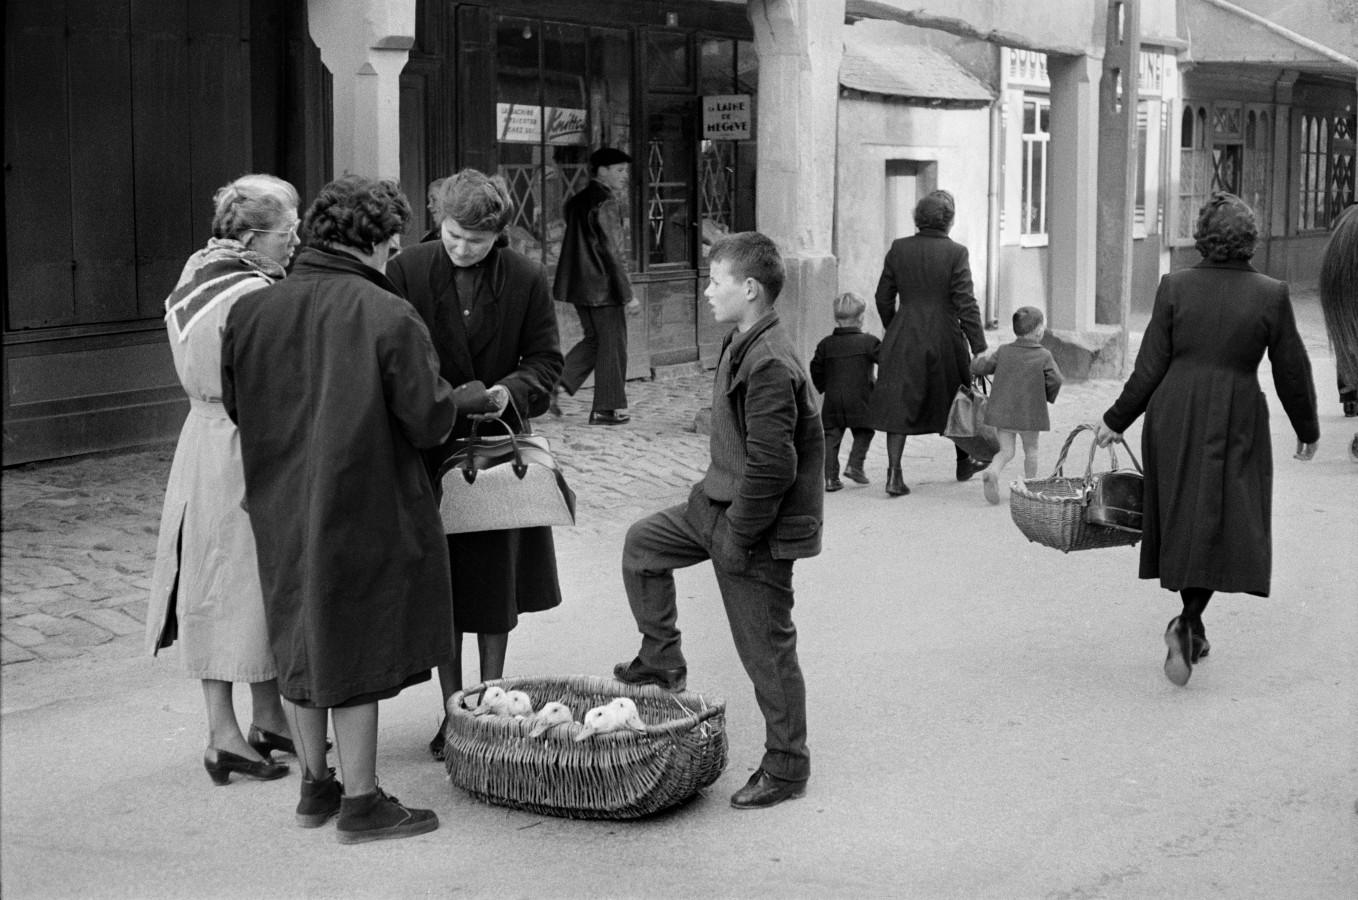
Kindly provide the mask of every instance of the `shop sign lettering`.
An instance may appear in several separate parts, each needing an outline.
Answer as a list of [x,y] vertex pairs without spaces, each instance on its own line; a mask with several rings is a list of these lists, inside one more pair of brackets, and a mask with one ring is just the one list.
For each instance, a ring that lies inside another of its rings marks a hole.
[[703,97],[703,139],[737,141],[751,139],[751,95],[712,95]]
[[534,105],[506,103],[497,103],[497,140],[502,143],[540,143],[545,137],[548,144],[557,145],[577,145],[587,143],[587,115],[584,109],[557,107],[541,107]]
[[548,144],[557,145],[575,145],[587,143],[586,124],[587,124],[586,111],[582,109],[555,107],[546,107],[547,134],[546,139]]

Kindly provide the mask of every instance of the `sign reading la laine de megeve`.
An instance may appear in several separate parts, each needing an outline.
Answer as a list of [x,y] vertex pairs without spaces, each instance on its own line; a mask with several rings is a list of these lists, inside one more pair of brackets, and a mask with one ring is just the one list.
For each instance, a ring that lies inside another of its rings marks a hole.
[[736,94],[703,96],[703,140],[723,140],[734,141],[751,139],[751,95]]

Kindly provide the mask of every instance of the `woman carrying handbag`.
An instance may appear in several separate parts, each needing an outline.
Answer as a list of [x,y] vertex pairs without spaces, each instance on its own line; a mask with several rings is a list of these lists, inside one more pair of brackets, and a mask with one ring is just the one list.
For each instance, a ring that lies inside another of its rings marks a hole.
[[[543,267],[508,247],[504,232],[513,215],[513,204],[504,180],[467,168],[446,180],[440,187],[436,206],[441,238],[409,248],[387,266],[387,275],[427,324],[438,353],[443,378],[463,391],[488,391],[498,405],[497,415],[516,433],[529,432],[529,419],[545,412],[564,365],[551,293]],[[438,668],[444,702],[462,688],[461,635],[468,631],[477,633],[481,681],[503,677],[509,632],[517,625],[519,613],[551,609],[561,602],[553,538],[550,526],[447,534],[452,579],[454,633],[453,656]],[[459,419],[447,442],[424,455],[432,478],[470,433],[471,420]],[[443,759],[444,731],[442,725],[429,746],[436,759]]]

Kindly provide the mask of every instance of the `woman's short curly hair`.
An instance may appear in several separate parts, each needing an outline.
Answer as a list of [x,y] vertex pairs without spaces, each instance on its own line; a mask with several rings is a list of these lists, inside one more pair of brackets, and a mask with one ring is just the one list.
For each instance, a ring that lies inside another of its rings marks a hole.
[[289,182],[268,174],[245,174],[219,189],[214,196],[213,236],[217,238],[238,240],[245,234],[253,230],[275,230],[287,212],[295,212],[299,204],[299,194]]
[[1200,210],[1194,234],[1196,247],[1204,258],[1211,261],[1248,260],[1254,255],[1258,234],[1258,222],[1255,211],[1239,197],[1228,192],[1218,191],[1213,193]]
[[918,201],[914,210],[914,220],[917,228],[947,231],[951,229],[955,214],[955,200],[952,194],[945,190],[934,190]]
[[403,230],[412,217],[412,209],[396,181],[375,179],[356,175],[349,175],[333,181],[323,187],[307,212],[303,223],[313,245],[325,248],[349,247],[370,255],[376,246]]
[[471,231],[486,231],[501,232],[508,226],[514,214],[514,204],[505,180],[499,176],[489,176],[477,169],[466,168],[447,179],[440,188],[435,207],[435,220],[441,226],[444,221],[450,218],[464,229]]

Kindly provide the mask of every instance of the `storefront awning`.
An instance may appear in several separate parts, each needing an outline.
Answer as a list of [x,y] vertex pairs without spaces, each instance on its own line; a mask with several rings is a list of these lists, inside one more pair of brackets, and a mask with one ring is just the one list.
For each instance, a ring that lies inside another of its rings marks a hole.
[[993,98],[992,92],[945,53],[931,47],[909,42],[906,27],[884,22],[863,22],[845,29],[845,50],[840,69],[840,83],[843,87],[867,93],[900,98],[929,105],[961,107],[975,107],[989,104]]
[[[1294,31],[1227,0],[1188,0],[1184,8],[1186,33],[1190,48],[1189,59],[1195,63],[1227,63],[1265,65],[1324,74],[1358,74],[1358,62],[1348,54]],[[1336,22],[1336,29],[1344,27]]]

